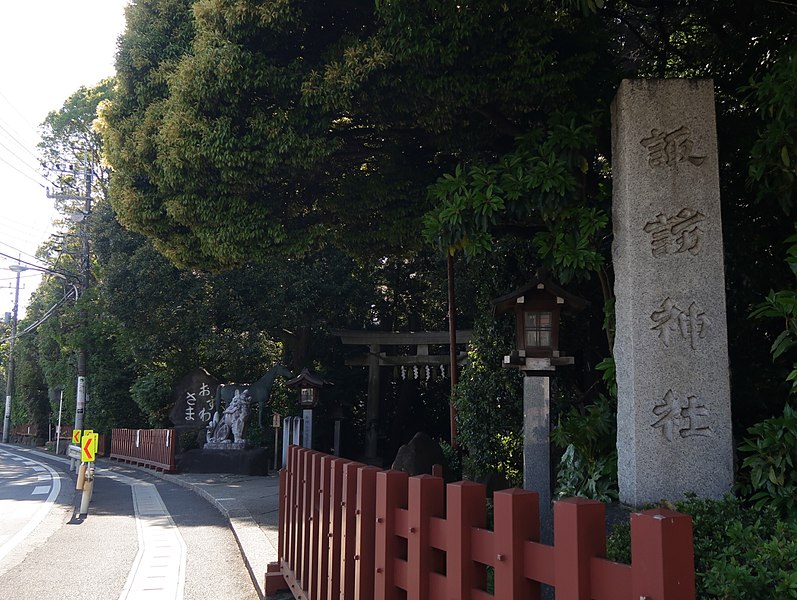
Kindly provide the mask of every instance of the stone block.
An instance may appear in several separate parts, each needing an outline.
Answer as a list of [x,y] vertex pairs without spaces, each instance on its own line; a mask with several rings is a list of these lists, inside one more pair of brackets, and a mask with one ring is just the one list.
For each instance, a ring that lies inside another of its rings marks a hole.
[[618,464],[621,501],[635,506],[664,499],[677,500],[692,491],[702,497],[718,497],[729,490],[733,479],[730,398],[722,234],[713,83],[709,80],[624,80],[612,105],[614,270],[615,274],[616,318],[615,356],[618,387]]

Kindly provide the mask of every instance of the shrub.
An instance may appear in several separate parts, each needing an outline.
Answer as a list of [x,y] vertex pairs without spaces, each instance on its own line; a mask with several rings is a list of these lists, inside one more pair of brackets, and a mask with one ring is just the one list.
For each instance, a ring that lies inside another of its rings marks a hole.
[[[797,520],[784,520],[772,506],[751,509],[736,497],[728,496],[721,500],[708,500],[691,497],[675,505],[675,510],[693,516],[696,581],[696,597],[702,600],[731,599],[780,600],[784,598],[797,598],[797,571],[793,568],[797,561]],[[630,559],[630,528],[626,524],[614,527],[608,543],[608,555],[611,560],[628,563]]]
[[461,459],[465,477],[479,479],[496,472],[505,478],[513,485],[522,485],[523,402],[522,379],[517,370],[502,368],[503,354],[511,347],[514,333],[510,323],[499,323],[489,321],[476,322],[468,350],[469,363],[462,373],[456,390],[457,422],[459,441],[468,453]]
[[561,418],[551,433],[551,440],[565,450],[558,467],[555,496],[559,497],[582,496],[606,502],[617,500],[616,413],[613,400],[601,395],[596,402],[581,412],[574,408]]
[[783,416],[771,418],[758,423],[747,430],[750,435],[739,447],[740,452],[748,455],[743,459],[738,487],[739,492],[749,498],[756,508],[771,506],[785,516],[797,521],[797,470],[795,466],[797,459],[797,411],[787,404]]

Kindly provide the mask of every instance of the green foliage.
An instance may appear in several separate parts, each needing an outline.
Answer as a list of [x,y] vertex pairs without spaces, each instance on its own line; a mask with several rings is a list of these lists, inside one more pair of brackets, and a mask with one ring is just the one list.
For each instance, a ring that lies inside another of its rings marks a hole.
[[[775,339],[772,343],[770,350],[773,361],[785,354],[797,344],[797,291],[790,289],[775,292],[771,290],[766,297],[765,301],[757,306],[749,315],[753,318],[777,318],[782,319],[785,328]],[[797,275],[797,235],[792,235],[786,241],[788,245],[786,261],[793,274]],[[792,383],[792,393],[797,392],[797,361],[793,366],[785,380]]]
[[461,249],[470,256],[492,251],[497,227],[505,223],[546,230],[537,233],[534,241],[538,252],[554,269],[564,283],[578,273],[597,270],[604,262],[595,242],[609,221],[602,210],[578,204],[584,201],[584,176],[590,168],[590,157],[595,145],[594,131],[597,121],[584,122],[572,115],[556,111],[552,114],[546,126],[534,129],[517,139],[514,150],[491,165],[478,164],[468,167],[458,164],[452,173],[446,173],[429,187],[428,194],[436,207],[424,216],[424,236],[426,240],[451,253]]
[[[797,562],[797,520],[783,520],[772,507],[764,506],[753,510],[737,499],[729,496],[721,500],[706,500],[692,497],[675,504],[675,510],[692,516],[693,522],[696,586],[696,597],[702,600],[747,598],[759,600],[797,598],[797,583],[794,567]],[[626,524],[614,528],[607,545],[609,560],[630,563],[630,530]]]
[[163,427],[168,425],[168,411],[172,403],[172,394],[173,378],[166,373],[156,372],[139,377],[133,384],[130,389],[131,398],[148,417],[150,427]]
[[585,278],[591,273],[599,271],[605,262],[600,250],[599,241],[606,233],[605,229],[608,223],[608,218],[605,212],[599,209],[583,207],[572,207],[553,212],[545,217],[549,230],[537,233],[534,238],[534,244],[541,258],[557,276],[560,282],[564,284],[575,278]]
[[453,448],[449,443],[444,440],[438,440],[439,445],[443,451],[445,462],[444,466],[446,479],[449,481],[459,481],[463,479],[462,460],[460,454],[457,449]]
[[763,124],[758,139],[751,148],[749,168],[749,183],[755,188],[757,199],[768,204],[777,203],[785,213],[790,214],[797,199],[797,188],[795,184],[797,177],[797,45],[792,44],[780,50],[770,69],[751,81],[749,87],[751,103],[756,106]]
[[774,417],[763,421],[748,429],[748,435],[738,449],[744,456],[740,471],[739,491],[751,500],[756,508],[770,507],[793,521],[797,521],[797,448],[797,410],[786,404],[782,416]]
[[569,412],[559,418],[557,425],[551,432],[551,441],[564,450],[557,471],[555,495],[559,497],[581,496],[603,501],[617,500],[616,411],[615,402],[604,396],[599,396],[595,403],[589,406],[582,412],[573,407]]
[[522,380],[516,371],[502,368],[502,358],[507,348],[511,347],[512,332],[491,320],[477,323],[468,350],[469,363],[460,376],[456,398],[458,435],[460,443],[467,449],[467,455],[463,459],[463,470],[468,478],[475,479],[486,476],[496,471],[514,485],[522,485]]
[[178,438],[178,444],[177,449],[178,453],[185,452],[189,450],[200,448],[199,438],[200,432],[196,430],[193,430],[181,432]]

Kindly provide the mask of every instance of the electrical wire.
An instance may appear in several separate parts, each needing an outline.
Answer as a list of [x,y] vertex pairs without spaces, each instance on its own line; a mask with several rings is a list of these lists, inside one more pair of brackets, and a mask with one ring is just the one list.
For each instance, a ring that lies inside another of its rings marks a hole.
[[72,297],[77,298],[77,290],[74,286],[73,289],[66,293],[57,303],[52,306],[40,317],[35,322],[28,326],[22,331],[16,333],[16,336],[11,336],[1,339],[0,338],[0,343],[4,343],[11,340],[12,338],[17,339],[22,336],[32,332],[49,319],[55,312],[59,308],[68,300]]
[[15,261],[16,263],[24,265],[41,272],[60,275],[69,278],[73,278],[79,281],[81,276],[63,269],[55,269],[48,267],[35,264],[4,253],[0,251],[0,257],[6,258]]
[[29,175],[25,173],[19,169],[14,165],[6,160],[0,156],[0,161],[1,161],[23,176],[25,177],[37,185],[43,188],[47,187],[46,185],[35,180]]
[[[39,165],[39,157],[30,150],[27,145],[22,142],[18,137],[18,134],[12,130],[8,129],[3,125],[3,121],[0,119],[0,129],[14,142],[24,151],[33,158],[36,164]],[[10,129],[10,124],[8,124]]]

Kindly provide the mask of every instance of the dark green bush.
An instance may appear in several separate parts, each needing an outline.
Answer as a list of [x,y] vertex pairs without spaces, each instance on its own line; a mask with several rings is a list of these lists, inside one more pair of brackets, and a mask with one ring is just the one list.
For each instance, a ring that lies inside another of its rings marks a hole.
[[551,441],[564,450],[557,469],[556,488],[555,496],[559,497],[582,496],[606,502],[617,500],[616,410],[614,400],[601,395],[595,403],[585,408],[583,412],[573,408],[559,419],[557,426],[551,431]]
[[749,498],[756,508],[771,506],[784,516],[797,521],[797,470],[794,465],[797,461],[797,412],[791,406],[785,405],[783,416],[763,420],[748,429],[749,435],[739,447],[740,452],[747,455],[743,460],[737,488],[741,494]]
[[[691,515],[693,520],[696,579],[696,597],[702,600],[722,599],[759,600],[797,598],[797,520],[783,520],[774,507],[768,506],[752,509],[736,498],[728,496],[721,500],[708,500],[691,497],[674,505],[677,511]],[[609,539],[608,554],[610,560],[630,563],[630,529],[626,524],[615,527]]]
[[502,368],[503,356],[512,346],[514,331],[508,321],[499,323],[491,319],[476,323],[468,351],[469,364],[462,372],[456,392],[457,420],[459,442],[467,451],[462,460],[463,475],[470,479],[479,479],[497,472],[513,485],[521,486],[523,479],[522,427],[523,423],[523,402],[522,379],[517,370]]

